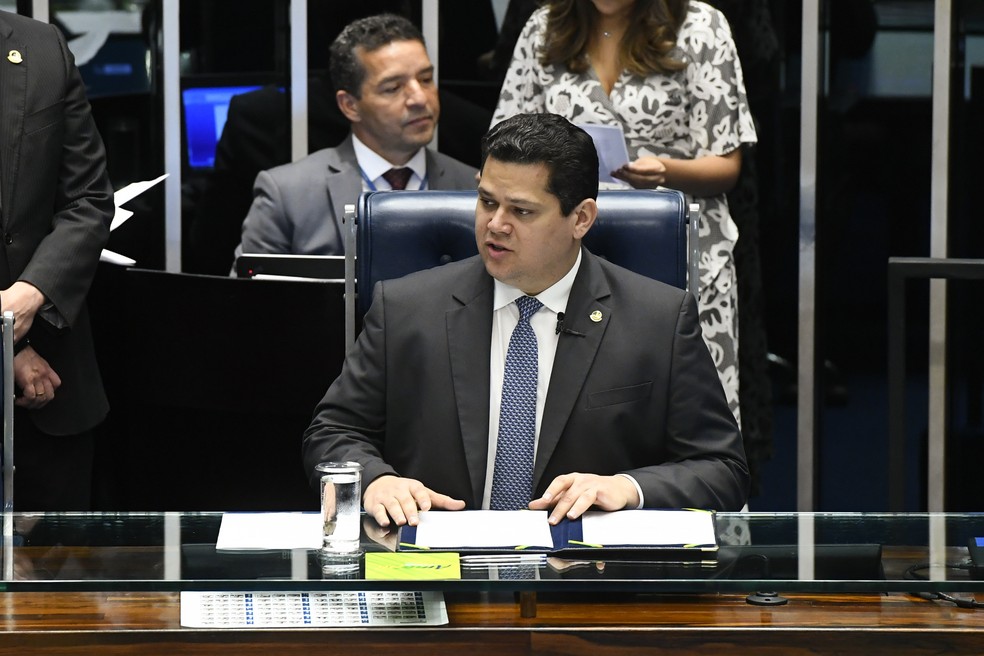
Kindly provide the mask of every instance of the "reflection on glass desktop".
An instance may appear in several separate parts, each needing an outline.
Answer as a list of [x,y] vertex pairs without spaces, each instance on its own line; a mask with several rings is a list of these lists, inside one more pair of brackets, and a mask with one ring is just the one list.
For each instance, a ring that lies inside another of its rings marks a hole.
[[191,169],[210,169],[214,167],[216,147],[227,118],[229,105],[233,96],[259,89],[257,85],[250,86],[220,86],[187,88],[182,91],[182,104],[184,109],[187,161]]

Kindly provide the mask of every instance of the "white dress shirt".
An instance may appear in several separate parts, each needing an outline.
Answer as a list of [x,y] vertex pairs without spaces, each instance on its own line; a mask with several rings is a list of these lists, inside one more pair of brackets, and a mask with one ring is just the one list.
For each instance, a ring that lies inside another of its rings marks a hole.
[[417,190],[426,188],[427,173],[426,168],[426,156],[424,148],[420,148],[406,164],[398,166],[391,163],[364,144],[353,134],[353,144],[357,161],[362,173],[362,185],[363,191],[388,190],[392,189],[389,183],[382,177],[384,173],[393,168],[409,167],[413,173],[407,183],[405,190]]

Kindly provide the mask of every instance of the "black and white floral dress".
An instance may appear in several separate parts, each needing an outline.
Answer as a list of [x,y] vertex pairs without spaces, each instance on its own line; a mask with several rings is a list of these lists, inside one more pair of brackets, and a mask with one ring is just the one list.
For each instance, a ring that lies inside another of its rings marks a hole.
[[[729,25],[720,12],[701,2],[692,1],[678,36],[674,57],[688,64],[679,73],[642,76],[623,71],[608,96],[593,69],[574,74],[566,66],[542,65],[539,60],[547,19],[547,8],[537,10],[528,21],[516,45],[512,61],[501,90],[492,124],[519,113],[552,112],[578,123],[622,125],[631,161],[647,155],[689,160],[707,155],[724,155],[756,139],[752,116],[748,109],[742,74]],[[724,387],[730,407],[739,419],[737,348],[737,291],[733,249],[738,237],[737,228],[730,215],[725,194],[691,199],[701,204],[699,231],[700,256],[699,307],[702,331]]]

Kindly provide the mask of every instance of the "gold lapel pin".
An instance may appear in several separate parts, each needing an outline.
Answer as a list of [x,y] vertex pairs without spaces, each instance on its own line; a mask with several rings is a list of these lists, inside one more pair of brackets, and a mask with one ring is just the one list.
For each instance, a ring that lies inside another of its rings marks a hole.
[[14,64],[18,64],[22,63],[23,59],[21,53],[17,50],[10,50],[7,57],[8,61]]
[[589,315],[590,321],[597,323],[602,321],[603,316],[601,311],[595,310]]

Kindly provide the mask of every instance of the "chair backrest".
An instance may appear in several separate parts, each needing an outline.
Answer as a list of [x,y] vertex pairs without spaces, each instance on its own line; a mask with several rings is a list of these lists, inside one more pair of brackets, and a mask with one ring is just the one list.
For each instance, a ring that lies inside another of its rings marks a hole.
[[[474,234],[474,215],[477,196],[474,191],[401,191],[397,192],[367,192],[360,198],[356,216],[357,236],[355,275],[359,288],[356,305],[357,317],[363,316],[370,305],[372,288],[377,281],[394,278],[478,254]],[[692,218],[683,193],[667,190],[605,190],[598,194],[599,217],[584,239],[585,246],[593,253],[640,274],[682,288],[695,292],[697,258],[696,219]]]

